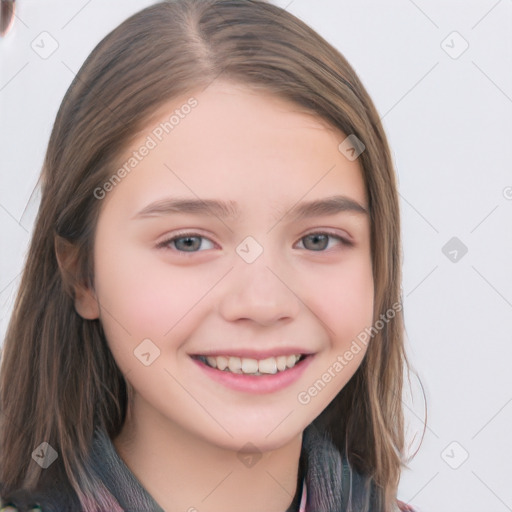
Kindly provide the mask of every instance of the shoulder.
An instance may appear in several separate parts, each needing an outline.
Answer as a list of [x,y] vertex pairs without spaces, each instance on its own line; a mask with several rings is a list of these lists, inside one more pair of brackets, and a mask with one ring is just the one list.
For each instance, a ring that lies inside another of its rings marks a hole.
[[16,507],[10,502],[5,503],[5,505],[2,501],[1,505],[0,512],[22,512],[20,511],[26,512],[24,511],[31,512],[41,512],[44,510],[39,506],[35,505],[32,507],[28,509]]
[[56,489],[49,493],[32,492],[27,490],[18,490],[4,497],[0,501],[0,512],[61,512],[65,510],[73,510],[77,511],[81,509],[76,507],[76,501],[68,499],[66,495]]
[[73,511],[78,512],[81,508],[80,503],[76,494],[66,479],[62,478],[54,478],[48,479],[42,477],[37,488],[32,490],[26,489],[17,489],[0,495],[0,512],[54,512]]
[[7,493],[4,492],[4,486],[0,484],[2,491],[0,498],[0,512],[40,512],[42,508],[38,500],[33,494],[33,493],[27,490],[18,490]]
[[27,490],[17,490],[6,495],[2,495],[0,499],[0,512],[41,512],[47,508],[43,509],[43,505],[40,499],[34,493]]

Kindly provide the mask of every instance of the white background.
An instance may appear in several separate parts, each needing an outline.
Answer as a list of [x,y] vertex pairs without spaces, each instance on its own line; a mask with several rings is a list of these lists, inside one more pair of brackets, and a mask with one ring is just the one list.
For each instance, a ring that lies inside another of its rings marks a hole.
[[[423,511],[450,512],[512,512],[512,328],[512,0],[453,1],[399,0],[388,1],[280,0],[276,3],[302,18],[345,55],[358,73],[377,106],[387,132],[399,178],[403,227],[404,274],[403,290],[408,352],[423,384],[428,404],[428,424],[421,448],[402,475],[399,497]],[[142,0],[100,2],[96,0],[49,1],[19,0],[15,27],[0,43],[0,337],[3,341],[39,199],[34,191],[57,108],[76,71],[99,40],[129,15],[154,2]],[[417,379],[413,379],[413,400],[405,398],[412,452],[417,448],[424,406]],[[42,32],[48,32],[58,45],[55,52],[44,60],[30,46],[41,45]],[[453,236],[458,238],[455,245],[442,249]],[[468,249],[462,256],[461,243]]]

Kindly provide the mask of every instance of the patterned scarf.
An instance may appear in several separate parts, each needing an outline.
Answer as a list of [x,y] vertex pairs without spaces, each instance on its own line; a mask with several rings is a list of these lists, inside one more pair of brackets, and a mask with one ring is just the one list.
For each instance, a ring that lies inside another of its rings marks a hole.
[[[298,489],[292,505],[286,512],[380,512],[382,508],[377,505],[374,485],[370,479],[362,476],[352,469],[346,458],[341,456],[336,446],[312,423],[304,430],[299,468],[299,478],[302,484]],[[121,459],[106,431],[97,427],[95,431],[89,461],[91,471],[103,487],[103,496],[106,510],[110,512],[164,512]],[[6,497],[7,501],[16,505],[19,512],[30,512],[34,503],[41,503],[43,512],[61,512],[78,510],[77,498],[70,486],[65,475],[46,470],[43,474],[43,478],[37,491],[19,490]],[[414,511],[401,502],[397,502],[392,512]],[[1,507],[7,504],[2,500]]]

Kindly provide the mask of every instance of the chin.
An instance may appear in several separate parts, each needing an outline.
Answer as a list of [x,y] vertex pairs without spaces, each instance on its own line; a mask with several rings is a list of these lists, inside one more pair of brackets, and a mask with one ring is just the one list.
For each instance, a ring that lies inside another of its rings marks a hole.
[[301,425],[292,424],[291,421],[292,414],[289,419],[282,420],[287,416],[282,414],[271,421],[254,420],[241,422],[239,419],[230,425],[225,424],[225,428],[232,436],[219,434],[212,437],[212,431],[205,433],[208,442],[228,450],[238,451],[248,444],[254,445],[256,449],[262,452],[270,451],[278,449],[293,441],[301,434],[305,427]]

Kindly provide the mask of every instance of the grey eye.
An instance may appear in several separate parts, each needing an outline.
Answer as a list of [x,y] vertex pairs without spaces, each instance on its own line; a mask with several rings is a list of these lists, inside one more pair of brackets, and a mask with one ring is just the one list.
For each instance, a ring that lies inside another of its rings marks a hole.
[[307,235],[307,236],[303,237],[303,244],[306,249],[317,251],[321,251],[326,249],[328,245],[329,241],[330,235],[318,233]]

